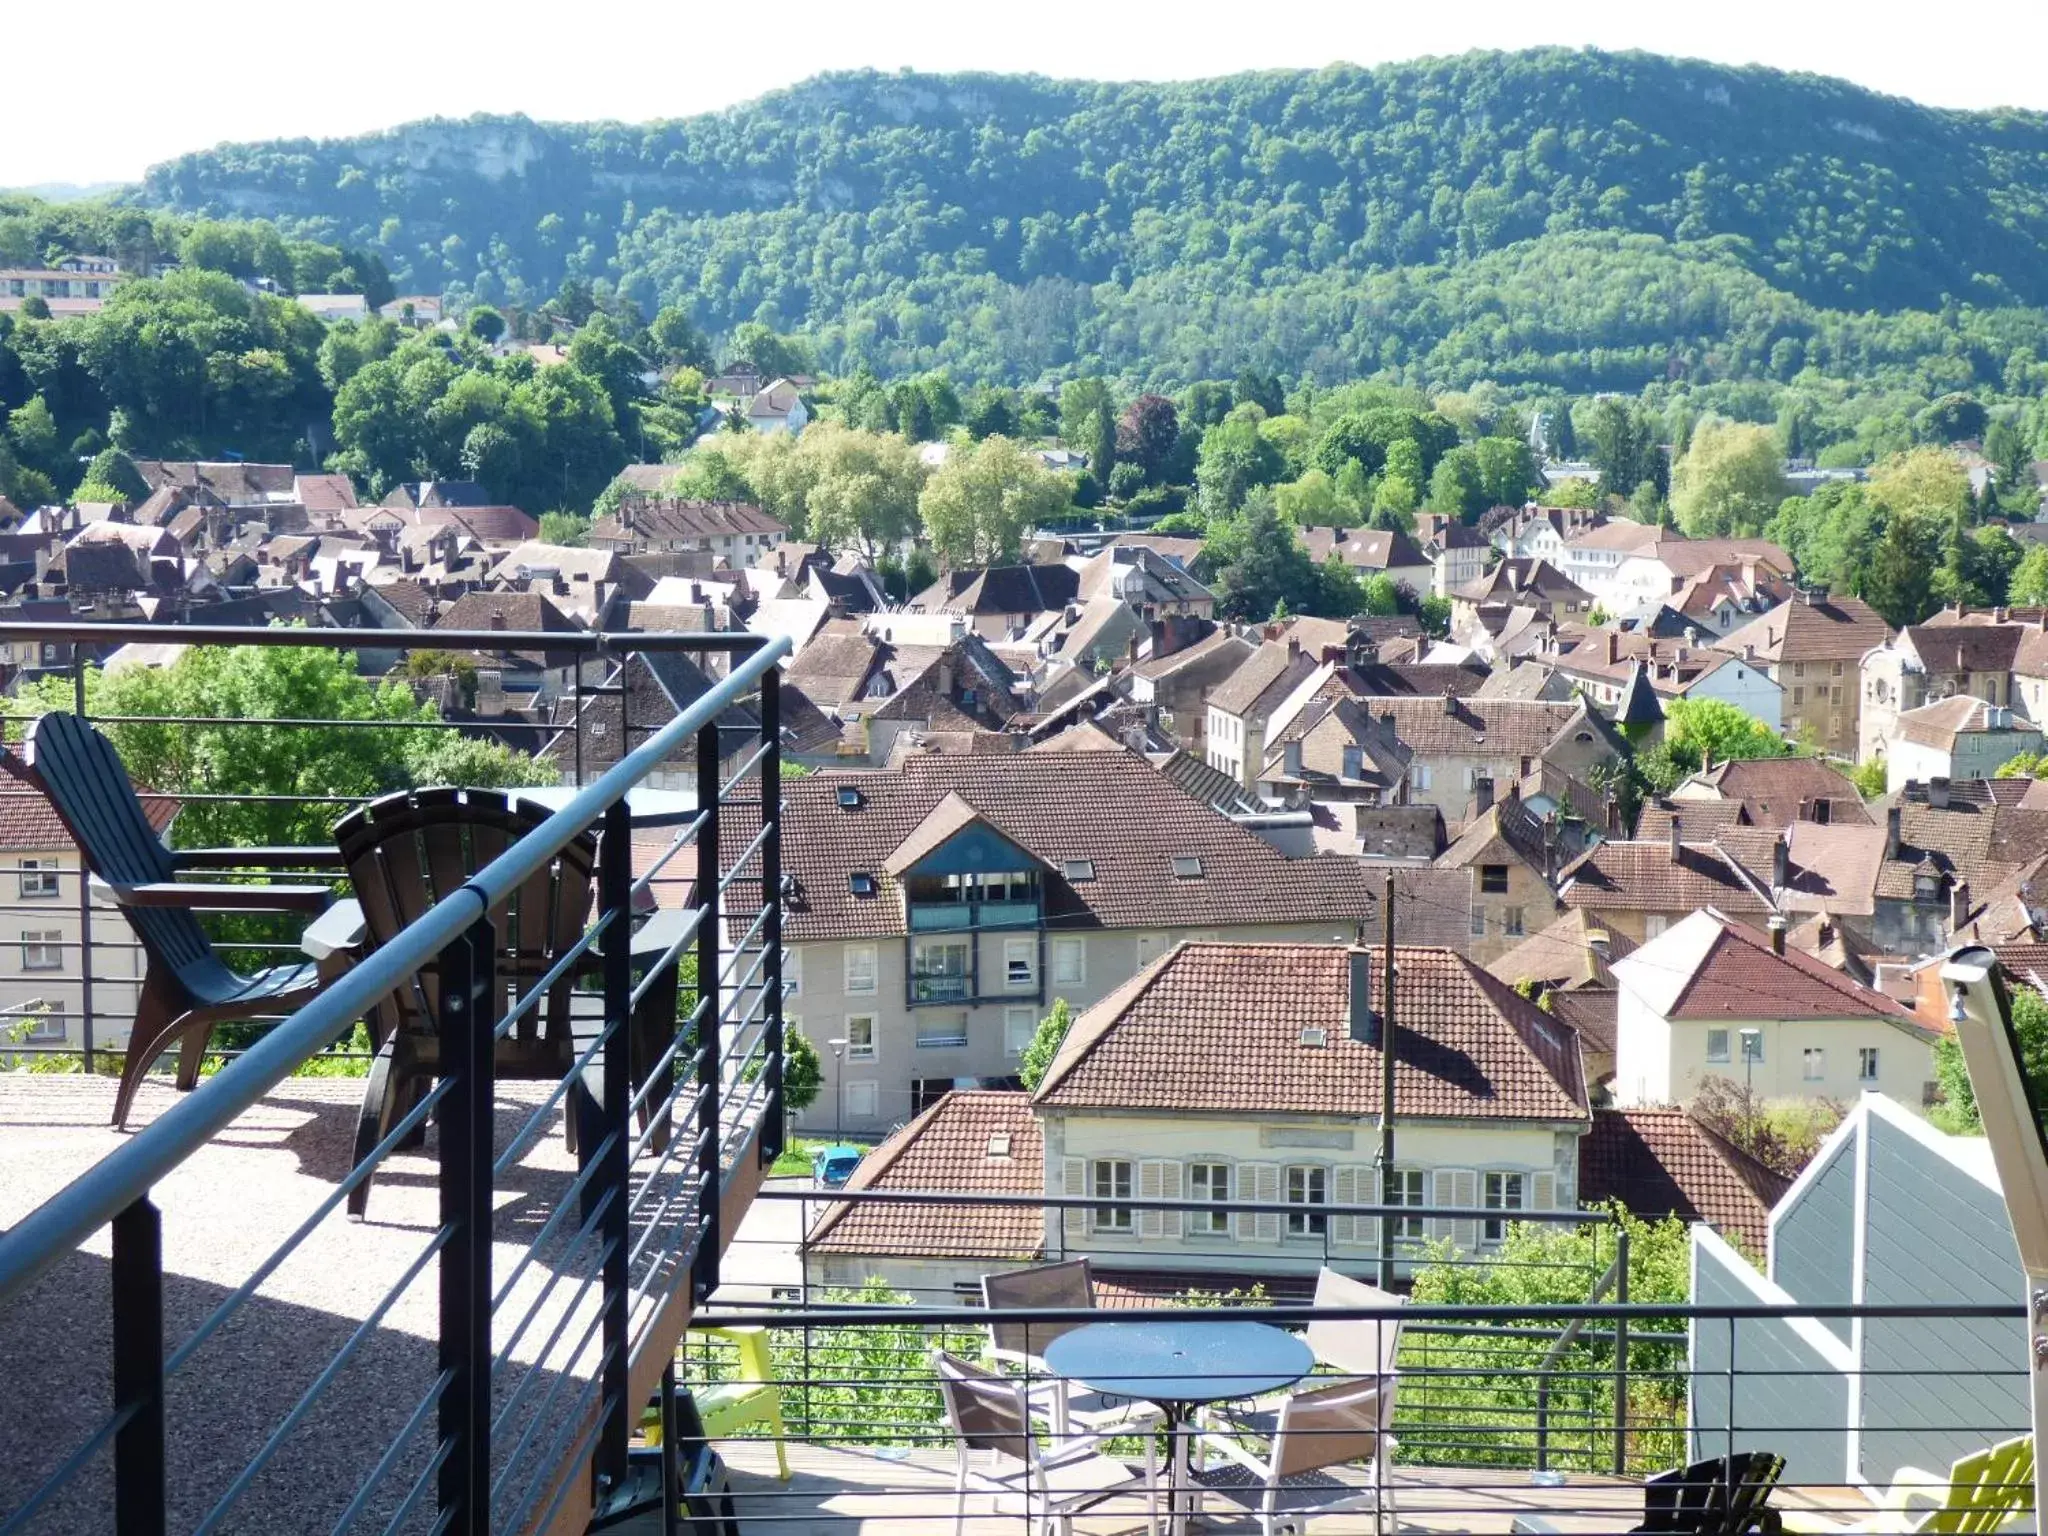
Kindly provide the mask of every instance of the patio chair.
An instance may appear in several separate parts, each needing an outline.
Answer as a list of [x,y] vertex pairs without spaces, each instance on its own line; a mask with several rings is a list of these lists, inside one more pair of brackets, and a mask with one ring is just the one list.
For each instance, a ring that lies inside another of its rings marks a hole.
[[[1311,1321],[1304,1336],[1319,1366],[1334,1374],[1308,1378],[1312,1387],[1327,1387],[1335,1379],[1359,1382],[1384,1381],[1391,1383],[1398,1375],[1397,1355],[1403,1321],[1398,1317],[1392,1320],[1319,1318]],[[1409,1299],[1324,1267],[1319,1273],[1312,1304],[1315,1309],[1402,1309]],[[1279,1410],[1288,1398],[1283,1393],[1236,1409],[1227,1404],[1217,1405],[1211,1417],[1239,1436],[1270,1441],[1277,1431]]]
[[[548,818],[548,813],[497,791],[438,788],[394,793],[360,808],[336,824],[335,836],[362,910],[369,952],[386,943]],[[594,899],[597,846],[594,834],[580,835],[490,914],[497,937],[491,1022],[502,1021],[524,994],[557,967],[585,933]],[[374,1030],[380,1041],[366,1086],[354,1150],[360,1164],[440,1074],[439,976],[430,964],[382,1000]],[[501,1079],[559,1081],[603,1028],[603,997],[576,985],[602,974],[603,956],[595,946],[574,962],[496,1044],[495,1073]],[[676,1031],[677,969],[672,965],[643,994],[632,1015],[627,1046],[636,1084],[666,1050]],[[642,965],[660,956],[678,933],[682,913],[664,913],[624,938]],[[577,1119],[601,1093],[603,1051],[585,1066],[585,1094],[572,1094],[567,1132],[572,1151],[577,1143]],[[641,1109],[642,1124],[656,1124],[656,1149],[666,1144],[668,1084],[651,1091]],[[363,1215],[371,1182],[367,1178],[350,1191],[350,1214]]]
[[765,1425],[773,1437],[780,1480],[788,1481],[791,1476],[785,1445],[787,1434],[781,1408],[781,1391],[773,1375],[767,1328],[756,1326],[691,1329],[701,1336],[726,1340],[736,1346],[737,1375],[731,1380],[691,1388],[691,1394],[701,1419],[704,1436],[711,1439],[728,1438],[747,1426]]
[[[1146,1465],[1142,1474],[1098,1450],[1103,1436],[1054,1437],[1041,1448],[1023,1382],[991,1374],[940,1349],[932,1352],[956,1449],[955,1528],[964,1533],[968,1492],[978,1490],[1022,1498],[1026,1520],[1071,1536],[1073,1515],[1125,1492],[1142,1491],[1147,1501],[1147,1532],[1158,1534],[1158,1492],[1153,1438],[1146,1435]],[[987,1452],[990,1465],[976,1465],[971,1453]]]
[[1782,1520],[1786,1530],[1821,1536],[1918,1536],[1985,1536],[2034,1511],[2034,1444],[2031,1436],[2020,1436],[1958,1458],[1945,1478],[1919,1468],[1901,1467],[1872,1517],[1846,1524],[1812,1511],[1786,1511]]
[[1085,1323],[1022,1322],[1003,1318],[1004,1311],[1097,1308],[1089,1259],[1081,1258],[982,1276],[983,1304],[990,1314],[988,1357],[1026,1372],[1031,1400],[1048,1404],[1056,1432],[1064,1434],[1073,1426],[1097,1433],[1115,1429],[1135,1432],[1161,1423],[1164,1415],[1155,1405],[1143,1402],[1113,1401],[1049,1374],[1042,1355],[1051,1342]]
[[[1210,1493],[1229,1498],[1258,1516],[1262,1536],[1302,1531],[1309,1516],[1370,1508],[1376,1533],[1390,1531],[1395,1514],[1390,1463],[1395,1444],[1391,1428],[1396,1379],[1351,1381],[1297,1393],[1280,1402],[1268,1451],[1262,1455],[1229,1436],[1208,1429],[1197,1434],[1196,1448],[1215,1451],[1222,1457],[1190,1471],[1196,1514]],[[1364,1462],[1364,1482],[1341,1479],[1331,1469]]]
[[141,945],[147,962],[112,1113],[113,1125],[123,1127],[147,1070],[175,1043],[180,1051],[176,1082],[181,1092],[194,1088],[215,1024],[294,1012],[348,965],[348,957],[280,965],[243,975],[219,957],[194,914],[203,910],[321,913],[334,899],[327,885],[180,882],[178,874],[197,869],[318,867],[336,862],[332,849],[265,848],[173,851],[151,823],[110,740],[74,713],[49,713],[31,724],[21,754],[3,759],[9,773],[43,792],[78,847],[85,870],[105,886]]
[[[1740,1452],[1731,1457],[1713,1458],[1652,1476],[1644,1482],[1645,1516],[1632,1531],[1667,1536],[1778,1536],[1783,1529],[1782,1514],[1767,1502],[1784,1466],[1783,1458],[1764,1452]],[[1543,1515],[1517,1515],[1510,1530],[1517,1536],[1557,1536],[1561,1525]]]

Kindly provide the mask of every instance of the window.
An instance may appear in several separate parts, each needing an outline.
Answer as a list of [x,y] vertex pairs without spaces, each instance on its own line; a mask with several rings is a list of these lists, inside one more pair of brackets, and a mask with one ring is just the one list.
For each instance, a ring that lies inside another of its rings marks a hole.
[[[1230,1200],[1230,1167],[1220,1163],[1194,1163],[1189,1166],[1191,1198],[1197,1201],[1212,1203],[1219,1206]],[[1230,1228],[1230,1213],[1220,1208],[1191,1212],[1190,1231],[1197,1235],[1228,1235]]]
[[917,1016],[917,1045],[921,1048],[954,1047],[965,1046],[968,1041],[967,1016],[965,1012],[948,1012],[938,1013],[924,1012]]
[[849,945],[844,952],[844,991],[849,994],[873,994],[877,989],[877,948],[872,945]]
[[1085,941],[1078,939],[1054,939],[1051,944],[1052,966],[1052,980],[1057,985],[1081,985],[1085,979]]
[[1432,788],[1432,775],[1431,766],[1426,763],[1411,763],[1410,780],[1413,789],[1426,792]]
[[62,930],[26,930],[21,933],[21,967],[24,971],[45,970],[58,970],[62,968]]
[[[1526,1208],[1525,1177],[1522,1173],[1489,1172],[1484,1175],[1483,1207],[1489,1211],[1519,1211]],[[1498,1243],[1504,1240],[1507,1226],[1505,1219],[1487,1219],[1482,1226],[1482,1240],[1489,1243]]]
[[1171,870],[1175,879],[1182,880],[1203,878],[1204,872],[1202,860],[1199,856],[1172,856],[1171,861]]
[[1486,864],[1481,866],[1480,890],[1484,894],[1505,894],[1508,889],[1508,866],[1504,864]]
[[1742,1059],[1749,1063],[1761,1063],[1764,1059],[1763,1039],[1761,1029],[1745,1029],[1740,1032]]
[[1803,706],[1804,702],[1805,689],[1801,686],[1795,686],[1792,691],[1793,695],[1792,703],[1795,708]]
[[912,955],[912,1000],[916,1002],[942,1001],[968,998],[971,984],[969,944],[964,940],[920,941]]
[[1525,936],[1525,908],[1518,906],[1511,906],[1503,909],[1503,932],[1508,936]]
[[[1422,1207],[1425,1203],[1425,1171],[1418,1169],[1397,1169],[1385,1176],[1385,1204],[1392,1206]],[[1425,1237],[1425,1221],[1421,1216],[1403,1216],[1395,1219],[1394,1236],[1396,1242],[1420,1243]]]
[[[1286,1170],[1286,1200],[1290,1205],[1321,1206],[1327,1203],[1327,1170],[1319,1166],[1291,1165]],[[1321,1212],[1304,1210],[1287,1214],[1287,1231],[1290,1236],[1323,1236],[1327,1229],[1327,1216]]]
[[844,1024],[844,1037],[847,1042],[846,1051],[847,1059],[855,1061],[872,1061],[876,1059],[876,1021],[873,1015],[851,1015],[846,1017]]
[[[1099,1201],[1129,1200],[1132,1196],[1132,1163],[1126,1160],[1108,1159],[1094,1161],[1090,1167],[1090,1183],[1094,1197]],[[1091,1225],[1096,1232],[1127,1233],[1132,1230],[1132,1212],[1129,1207],[1111,1204],[1098,1204],[1091,1211]]]
[[854,872],[849,875],[849,889],[851,894],[857,897],[871,897],[877,894],[878,886],[876,878],[872,873]]
[[57,867],[54,863],[24,858],[19,865],[19,896],[24,899],[56,897],[59,893]]
[[1483,907],[1475,905],[1471,908],[1469,931],[1471,936],[1475,938],[1484,938],[1487,932],[1486,914]]
[[1724,1028],[1711,1028],[1706,1033],[1706,1060],[1710,1063],[1729,1063],[1729,1031]]
[[785,997],[796,997],[801,995],[801,951],[785,947],[783,954],[782,974]]
[[22,1011],[21,1020],[28,1027],[22,1037],[23,1043],[36,1044],[62,1043],[67,1036],[67,1018],[63,1012],[51,1009],[37,1001]]
[[1860,1047],[1858,1053],[1858,1081],[1865,1083],[1875,1083],[1879,1076],[1879,1047]]
[[1005,987],[1012,991],[1031,991],[1037,987],[1037,940],[1031,937],[1006,939],[1004,945]]
[[1093,859],[1067,859],[1063,863],[1063,876],[1070,884],[1091,882],[1096,878]]
[[878,1084],[873,1080],[850,1081],[845,1085],[844,1098],[845,1109],[848,1116],[857,1119],[872,1119],[878,1116]]
[[1020,1057],[1029,1046],[1036,1033],[1039,1021],[1035,1010],[1028,1007],[1009,1007],[1004,1012],[1004,1034],[1006,1055]]
[[1824,1080],[1826,1075],[1824,1048],[1810,1047],[1802,1050],[1802,1077],[1804,1081],[1815,1082]]
[[1652,913],[1645,915],[1644,928],[1646,940],[1655,938],[1663,934],[1669,926],[1669,919],[1665,914]]

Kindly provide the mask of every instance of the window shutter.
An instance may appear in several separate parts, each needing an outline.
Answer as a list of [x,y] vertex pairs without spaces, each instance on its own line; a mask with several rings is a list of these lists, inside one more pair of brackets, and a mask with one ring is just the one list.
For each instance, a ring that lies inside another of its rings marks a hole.
[[[1178,1161],[1166,1159],[1143,1159],[1139,1165],[1139,1199],[1144,1200],[1169,1200],[1182,1198],[1182,1165]],[[1182,1231],[1182,1212],[1155,1209],[1138,1212],[1139,1236],[1149,1239],[1179,1239]]]
[[[1473,1209],[1479,1205],[1478,1175],[1474,1170],[1454,1170],[1454,1197],[1452,1204],[1460,1208]],[[1453,1225],[1453,1240],[1457,1247],[1468,1252],[1478,1249],[1480,1223],[1475,1219],[1455,1221]]]
[[[1071,1252],[1085,1246],[1089,1230],[1089,1209],[1084,1206],[1067,1206],[1062,1211],[1062,1239]],[[1063,1159],[1063,1194],[1070,1196],[1087,1196],[1087,1165],[1085,1159],[1069,1157]]]
[[[1334,1170],[1333,1203],[1340,1205],[1371,1205],[1379,1203],[1377,1169],[1371,1166],[1341,1165]],[[1378,1249],[1379,1218],[1371,1216],[1337,1215],[1329,1220],[1332,1243]]]
[[[1341,1164],[1333,1170],[1333,1203],[1340,1206],[1358,1203],[1357,1190],[1357,1168]],[[1339,1214],[1331,1216],[1328,1224],[1330,1241],[1334,1244],[1350,1245],[1356,1241],[1357,1217]]]
[[[1239,1198],[1248,1202],[1277,1204],[1279,1197],[1279,1165],[1268,1163],[1245,1163],[1238,1166]],[[1278,1211],[1252,1212],[1237,1212],[1237,1236],[1240,1241],[1276,1243],[1280,1240],[1281,1220]]]
[[1531,1208],[1537,1210],[1557,1210],[1556,1188],[1557,1180],[1554,1171],[1539,1171],[1532,1174],[1530,1182]]
[[[1356,1186],[1358,1203],[1370,1205],[1383,1203],[1380,1175],[1378,1167],[1362,1166],[1357,1169]],[[1361,1248],[1377,1253],[1382,1227],[1380,1217],[1356,1217],[1356,1241]]]

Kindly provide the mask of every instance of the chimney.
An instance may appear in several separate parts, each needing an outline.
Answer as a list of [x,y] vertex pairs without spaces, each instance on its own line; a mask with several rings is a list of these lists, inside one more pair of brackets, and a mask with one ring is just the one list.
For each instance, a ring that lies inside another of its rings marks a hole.
[[1610,794],[1605,801],[1605,816],[1606,836],[1612,840],[1619,840],[1621,835],[1621,821],[1618,797]]
[[1994,623],[2003,624],[2007,621],[2009,616],[2007,607],[2002,606],[1995,606],[1993,610],[1993,617]]
[[1126,660],[1129,665],[1135,666],[1139,659],[1142,631],[1134,631],[1128,639],[1126,655]]
[[1767,925],[1772,953],[1776,956],[1782,957],[1785,953],[1785,947],[1787,923],[1783,914],[1773,913],[1768,920]]
[[1475,815],[1484,815],[1493,807],[1496,784],[1491,776],[1481,776],[1474,779]]
[[1290,664],[1299,658],[1301,654],[1301,645],[1298,636],[1290,636],[1287,641],[1287,651]]
[[1682,828],[1680,815],[1675,812],[1670,817],[1669,842],[1669,859],[1675,865],[1681,861],[1682,843]]
[[502,610],[495,610],[490,614],[489,625],[490,630],[502,632],[506,629],[506,617]]
[[1457,703],[1456,698],[1451,688],[1447,686],[1442,695],[1442,712],[1447,717],[1455,717],[1457,713]]
[[1946,777],[1932,777],[1927,783],[1927,802],[1931,808],[1942,809],[1948,808],[1950,797],[1950,780]]
[[1618,633],[1610,629],[1605,632],[1604,640],[1606,664],[1611,666],[1618,663]]
[[1380,1039],[1380,1021],[1372,1007],[1372,990],[1373,952],[1360,947],[1355,947],[1349,950],[1349,1008],[1348,1035],[1352,1042],[1378,1046]]
[[1302,742],[1298,737],[1284,743],[1282,748],[1283,762],[1283,773],[1290,778],[1299,778],[1302,773]]
[[1952,936],[1967,924],[1971,905],[1968,881],[1957,880],[1950,888],[1950,928]]
[[1898,857],[1901,840],[1901,823],[1902,813],[1900,805],[1893,805],[1886,810],[1886,827],[1885,858],[1890,859]]
[[1831,916],[1823,910],[1820,916],[1817,930],[1818,944],[1823,949],[1833,943],[1835,935],[1834,923]]
[[1743,658],[1746,663],[1754,664],[1755,660],[1755,644],[1745,642],[1743,649]]
[[1780,832],[1775,839],[1773,847],[1773,872],[1772,883],[1774,892],[1783,892],[1789,886],[1789,840],[1785,833]]

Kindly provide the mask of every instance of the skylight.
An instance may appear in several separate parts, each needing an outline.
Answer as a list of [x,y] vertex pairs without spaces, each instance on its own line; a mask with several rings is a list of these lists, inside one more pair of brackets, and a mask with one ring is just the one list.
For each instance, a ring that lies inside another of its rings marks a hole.
[[1176,879],[1199,879],[1204,877],[1203,863],[1199,856],[1173,856],[1171,860],[1172,873]]
[[871,897],[877,893],[878,883],[874,875],[866,872],[854,872],[849,875],[849,887],[852,895],[862,897]]
[[1011,1154],[1011,1136],[1007,1133],[995,1133],[989,1137],[987,1145],[987,1155],[992,1158],[1008,1158]]
[[1066,859],[1063,864],[1063,876],[1070,883],[1082,883],[1093,881],[1096,877],[1094,861],[1086,858]]
[[837,792],[837,803],[842,810],[853,810],[861,808],[864,803],[864,796],[858,788],[851,786],[841,786]]

